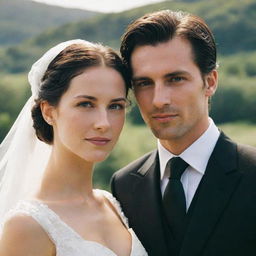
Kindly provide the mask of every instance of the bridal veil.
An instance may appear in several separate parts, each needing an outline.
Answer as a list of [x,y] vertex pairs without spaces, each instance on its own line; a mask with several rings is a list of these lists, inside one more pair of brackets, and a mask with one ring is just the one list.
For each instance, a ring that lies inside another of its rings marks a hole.
[[34,63],[28,75],[28,79],[31,87],[32,95],[28,100],[5,138],[0,146],[0,222],[2,221],[4,216],[19,200],[24,199],[34,192],[40,181],[50,155],[51,147],[45,143],[41,142],[36,136],[31,115],[31,111],[34,101],[37,97],[39,92],[42,78],[52,60],[63,50],[67,47],[73,44],[90,44],[89,42],[80,39],[76,39],[60,43],[52,48],[43,55],[38,61]]

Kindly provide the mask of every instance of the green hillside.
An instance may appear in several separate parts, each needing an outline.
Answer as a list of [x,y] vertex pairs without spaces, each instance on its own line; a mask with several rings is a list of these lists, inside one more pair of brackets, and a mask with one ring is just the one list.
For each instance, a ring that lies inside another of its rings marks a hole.
[[[211,115],[217,123],[221,123],[239,121],[243,121],[256,123],[256,21],[256,0],[189,0],[173,0],[138,8],[120,13],[110,14],[99,14],[87,19],[77,22],[72,22],[61,26],[57,28],[48,29],[36,36],[30,38],[17,46],[11,46],[4,48],[0,48],[0,89],[2,97],[2,103],[0,100],[0,141],[8,129],[11,123],[16,117],[21,105],[24,103],[29,92],[29,88],[25,77],[32,64],[45,50],[62,41],[77,38],[81,38],[106,44],[118,49],[120,44],[120,37],[123,33],[127,25],[134,19],[148,12],[164,9],[182,10],[192,12],[204,18],[213,30],[217,41],[219,53],[219,70],[220,76],[219,83],[219,87],[216,94],[212,100]],[[35,6],[30,10],[32,18],[34,14],[35,23],[38,27],[42,17],[37,13],[36,8],[39,7],[55,10],[60,9],[33,3],[29,3]],[[133,124],[143,124],[137,108],[135,106],[131,111],[128,117]],[[7,105],[4,101],[10,94],[19,92],[19,99],[11,98]],[[17,81],[22,81],[22,86],[22,88],[26,88],[26,93],[22,93],[20,89],[15,87],[21,86]],[[17,4],[26,0],[13,0],[9,2]],[[3,3],[8,3],[8,0],[0,0],[1,8]],[[72,14],[73,10],[65,9]],[[57,12],[53,11],[57,18]]]
[[45,29],[53,27],[57,27],[64,24],[75,21],[84,20],[93,16],[97,13],[94,12],[70,9],[46,5],[44,4],[33,2],[30,0],[0,0],[0,46],[6,46],[12,44],[20,44],[23,40],[42,33]]
[[14,73],[27,71],[31,63],[36,59],[49,47],[61,41],[76,38],[81,38],[93,41],[102,42],[115,48],[118,49],[120,44],[120,37],[124,31],[125,27],[134,19],[148,12],[169,8],[170,9],[188,11],[199,15],[207,21],[213,30],[216,37],[219,53],[223,55],[234,54],[242,51],[247,52],[252,51],[256,51],[256,0],[246,0],[242,1],[236,0],[201,0],[195,1],[177,0],[175,1],[167,1],[160,3],[147,6],[116,14],[104,14],[95,16],[89,19],[74,23],[70,23],[54,29],[50,29],[16,47],[7,48],[0,56],[2,61],[0,68],[5,71]]
[[[157,143],[155,138],[149,128],[142,126],[135,126],[127,122],[116,147],[109,157],[105,161],[101,163],[96,166],[96,171],[94,177],[95,185],[98,187],[109,189],[109,182],[113,173],[117,170],[126,165],[135,159],[152,150],[156,148]],[[220,125],[219,128],[224,131],[226,135],[238,143],[251,145],[252,146],[256,146],[256,126],[248,123],[241,123],[228,123],[224,125]]]
[[[120,44],[120,37],[129,23],[134,19],[148,12],[165,9],[181,10],[192,12],[204,18],[213,30],[217,41],[219,53],[219,87],[216,94],[212,100],[211,115],[218,125],[232,138],[240,142],[256,146],[256,28],[256,0],[168,0],[161,3],[150,5],[116,14],[99,14],[88,18],[92,13],[48,6],[23,0],[0,0],[0,143],[3,139],[24,103],[30,95],[30,89],[26,77],[32,63],[47,49],[57,43],[68,39],[80,38],[103,43],[118,49]],[[139,156],[155,147],[156,141],[148,128],[144,125],[137,108],[133,106],[128,113],[126,126],[116,148],[107,160],[97,166],[94,178],[97,186],[108,188],[109,180],[113,172]],[[136,144],[136,147],[126,146]],[[1,44],[7,46],[1,48]]]

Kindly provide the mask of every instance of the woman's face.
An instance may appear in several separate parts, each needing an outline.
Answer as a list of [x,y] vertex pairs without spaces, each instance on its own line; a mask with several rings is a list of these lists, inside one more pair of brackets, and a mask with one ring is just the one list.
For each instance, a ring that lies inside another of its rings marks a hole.
[[88,68],[82,73],[71,80],[69,88],[62,96],[57,107],[54,107],[52,114],[53,119],[54,139],[54,146],[66,153],[71,153],[89,162],[95,162],[102,161],[106,158],[113,148],[117,141],[124,124],[126,100],[125,84],[123,79],[119,72],[112,68],[100,66]]

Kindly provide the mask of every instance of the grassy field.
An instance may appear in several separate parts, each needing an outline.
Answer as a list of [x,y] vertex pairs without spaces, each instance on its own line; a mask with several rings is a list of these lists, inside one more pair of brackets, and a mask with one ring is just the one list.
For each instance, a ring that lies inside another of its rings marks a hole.
[[[156,138],[152,134],[150,129],[143,125],[139,126],[132,125],[127,122],[122,133],[118,143],[114,150],[113,154],[118,166],[124,166],[135,159],[152,150],[156,148],[157,142]],[[251,145],[256,147],[256,124],[252,124],[240,122],[234,123],[228,123],[218,126],[227,136],[238,143]]]
[[[156,148],[156,138],[152,134],[149,128],[143,126],[133,125],[127,122],[122,133],[117,145],[109,157],[103,162],[97,164],[95,173],[94,178],[95,186],[101,188],[106,189],[110,191],[109,182],[113,173],[117,170],[121,168],[144,154]],[[236,142],[256,146],[256,124],[243,123],[242,122],[238,123],[230,123],[217,126],[228,136]]]
[[251,145],[256,147],[256,124],[252,124],[240,122],[236,122],[238,123],[232,123],[224,124],[219,126],[228,136],[234,140],[239,143]]
[[[144,126],[135,126],[127,123],[123,131],[118,144],[116,151],[128,151],[126,155],[128,156],[129,160],[134,159],[142,154],[151,150],[156,147],[156,140],[149,129]],[[229,123],[217,126],[226,133],[225,134],[235,141],[239,143],[253,145],[251,146],[256,146],[256,124],[252,124],[240,122],[235,123]]]

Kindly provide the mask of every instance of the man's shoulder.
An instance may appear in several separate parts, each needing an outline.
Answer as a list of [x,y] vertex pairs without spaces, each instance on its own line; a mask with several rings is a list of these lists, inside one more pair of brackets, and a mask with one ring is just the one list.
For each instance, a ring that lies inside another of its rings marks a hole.
[[114,176],[118,177],[120,176],[124,176],[132,172],[137,172],[149,158],[156,154],[157,150],[153,150],[153,151],[147,153],[137,159],[120,169],[116,172],[115,172]]

